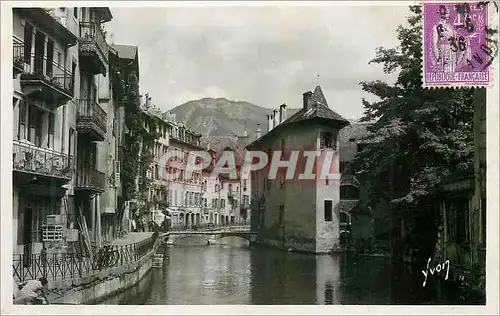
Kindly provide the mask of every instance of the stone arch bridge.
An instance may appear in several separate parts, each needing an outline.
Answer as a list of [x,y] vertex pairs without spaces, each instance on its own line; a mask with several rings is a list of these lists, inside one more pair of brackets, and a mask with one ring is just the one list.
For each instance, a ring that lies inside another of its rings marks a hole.
[[181,240],[185,238],[190,238],[195,237],[203,239],[209,244],[218,244],[221,239],[227,237],[239,237],[247,240],[250,244],[255,242],[257,234],[250,231],[250,226],[239,226],[237,227],[223,228],[207,230],[195,230],[173,231],[167,232],[160,235],[160,238],[167,244],[177,244]]

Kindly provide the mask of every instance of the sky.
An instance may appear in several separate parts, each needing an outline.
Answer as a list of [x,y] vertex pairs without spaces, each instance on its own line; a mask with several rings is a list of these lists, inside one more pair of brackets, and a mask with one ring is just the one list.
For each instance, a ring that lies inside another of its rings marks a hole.
[[317,6],[278,5],[270,6],[231,6],[123,8],[112,7],[113,20],[105,26],[109,40],[116,44],[134,45],[139,47],[140,78],[140,89],[142,94],[149,93],[155,105],[164,110],[168,110],[182,103],[206,97],[220,97],[238,101],[247,101],[266,108],[275,108],[284,103],[293,108],[301,107],[303,92],[313,89],[319,83],[331,108],[348,119],[359,119],[363,113],[361,98],[370,96],[362,91],[359,82],[366,80],[376,80],[393,81],[395,76],[385,76],[380,65],[367,64],[375,55],[375,49],[380,46],[390,48],[398,46],[396,28],[401,24],[405,24],[409,13],[408,6],[403,3],[389,6],[375,5],[356,6],[324,4]]

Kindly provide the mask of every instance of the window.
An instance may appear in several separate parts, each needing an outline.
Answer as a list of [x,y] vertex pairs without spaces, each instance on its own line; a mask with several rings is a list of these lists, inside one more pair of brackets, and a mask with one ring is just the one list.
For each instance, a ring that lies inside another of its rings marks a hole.
[[348,218],[348,217],[347,213],[343,212],[340,212],[339,217],[340,215],[340,223],[344,224],[348,224],[349,223]]
[[33,32],[33,28],[30,24],[26,24],[24,30],[24,61],[27,65],[31,65],[31,52],[32,48]]
[[334,290],[333,286],[331,282],[327,281],[325,284],[324,294],[325,300],[325,305],[333,305],[334,303]]
[[348,166],[349,166],[349,162],[345,161],[341,161],[339,164],[339,172],[342,173],[347,172]]
[[243,190],[246,191],[247,189],[247,180],[243,180]]
[[26,124],[27,108],[26,104],[24,100],[20,100],[19,103],[19,125],[18,138],[19,140],[26,139]]
[[29,120],[28,122],[29,128],[28,140],[33,143],[38,147],[41,147],[42,138],[42,134],[43,120],[41,119],[42,115],[42,111],[35,107],[28,105],[28,116]]
[[448,238],[449,241],[461,244],[468,242],[469,238],[469,198],[454,198],[453,200],[446,201],[446,210]]
[[284,204],[281,204],[279,207],[279,216],[278,223],[280,227],[282,227],[284,222],[284,210],[285,212]]
[[221,204],[221,208],[225,208],[225,199],[222,199],[220,200]]
[[324,221],[327,222],[332,222],[333,211],[333,207],[332,200],[324,200]]
[[335,134],[331,132],[323,132],[321,133],[320,142],[321,149],[328,148],[336,149],[336,145],[337,141],[336,138],[336,134]]
[[155,168],[154,166],[155,172],[155,179],[159,179],[159,171],[158,164],[155,164]]
[[243,203],[244,205],[248,205],[249,203],[249,196],[247,195],[243,195]]
[[68,154],[71,156],[73,156],[74,146],[74,130],[75,129],[71,128],[69,130],[69,141]]
[[74,19],[75,17],[77,20],[78,16],[78,8],[75,7],[73,10]]
[[75,78],[77,65],[75,61],[73,61],[72,64],[71,82],[71,90],[72,88],[74,93],[75,85]]
[[340,187],[340,199],[347,200],[354,200],[359,199],[359,190],[357,187],[349,185],[345,185]]
[[49,148],[53,148],[54,144],[55,125],[55,114],[51,112],[49,112],[48,117],[49,120],[48,125],[48,138],[47,147]]
[[53,74],[54,54],[54,41],[50,39],[49,38],[47,42],[46,63],[46,74],[51,77]]

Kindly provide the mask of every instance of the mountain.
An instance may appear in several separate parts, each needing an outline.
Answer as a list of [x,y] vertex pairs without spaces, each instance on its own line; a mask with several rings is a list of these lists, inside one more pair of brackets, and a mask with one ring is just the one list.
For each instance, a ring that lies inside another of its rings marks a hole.
[[[204,136],[214,136],[243,135],[246,129],[249,136],[254,136],[259,123],[264,134],[267,128],[267,121],[266,116],[272,110],[244,101],[234,101],[223,98],[202,98],[204,99],[190,101],[173,108],[170,112],[175,113],[177,121],[183,122],[191,129],[202,134]],[[287,108],[287,118],[300,109],[291,109]]]

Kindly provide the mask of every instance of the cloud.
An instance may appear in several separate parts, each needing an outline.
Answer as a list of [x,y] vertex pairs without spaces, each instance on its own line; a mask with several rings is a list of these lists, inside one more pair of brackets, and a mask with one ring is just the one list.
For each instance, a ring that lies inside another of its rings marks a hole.
[[302,92],[313,89],[318,80],[326,94],[331,108],[350,119],[360,117],[362,113],[361,99],[364,95],[358,83],[364,80],[387,79],[379,66],[367,64],[375,55],[375,48],[381,46],[394,47],[398,44],[395,31],[398,25],[404,23],[408,14],[407,4],[383,6],[338,5],[241,7],[216,7],[112,8],[114,19],[106,25],[108,33],[114,33],[114,43],[138,45],[141,71],[140,86],[142,93],[149,92],[157,105],[166,110],[187,101],[204,97],[224,97],[235,100],[245,100],[261,106],[273,108],[284,102],[296,107],[300,106]]

